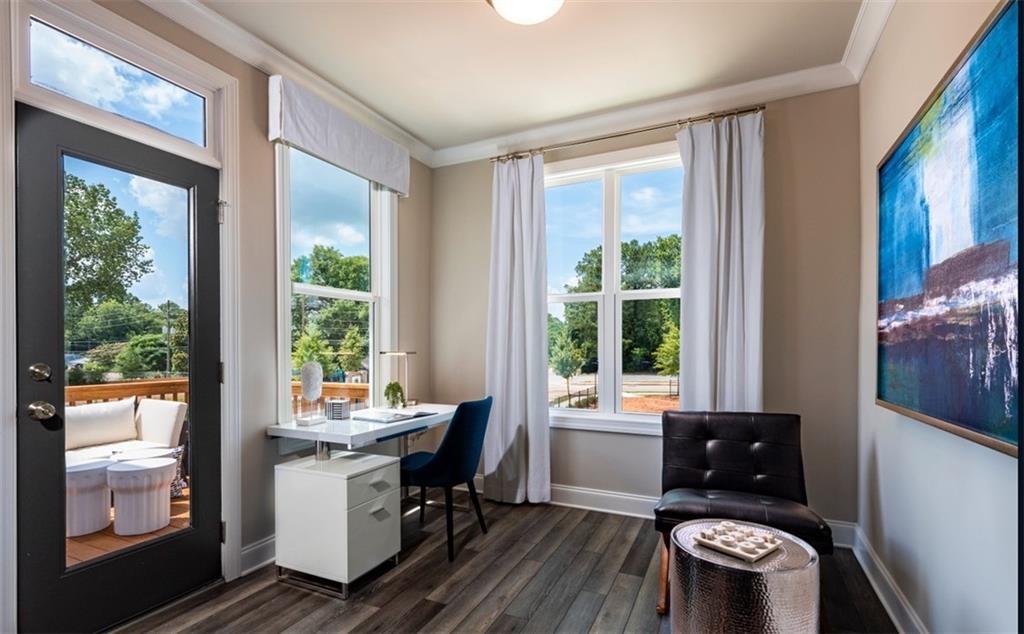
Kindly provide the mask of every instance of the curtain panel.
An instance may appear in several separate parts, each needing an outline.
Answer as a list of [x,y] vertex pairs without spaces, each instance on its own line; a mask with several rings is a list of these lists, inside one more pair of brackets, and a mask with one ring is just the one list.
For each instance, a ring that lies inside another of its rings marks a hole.
[[486,345],[486,388],[494,403],[484,445],[485,497],[504,502],[545,502],[550,500],[550,433],[548,424],[547,361],[546,252],[543,159],[539,154],[531,157],[495,162],[493,175],[490,280]]
[[682,296],[680,335],[682,408],[694,411],[760,411],[762,407],[762,370],[764,215],[763,112],[741,115],[686,126],[676,134],[683,165]]

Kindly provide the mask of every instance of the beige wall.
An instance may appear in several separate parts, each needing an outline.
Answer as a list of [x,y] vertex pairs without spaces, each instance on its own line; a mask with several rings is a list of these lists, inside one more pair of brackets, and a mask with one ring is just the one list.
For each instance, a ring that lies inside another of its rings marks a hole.
[[[273,501],[273,465],[285,458],[278,455],[277,442],[266,439],[265,427],[276,422],[276,400],[275,215],[274,154],[272,144],[267,139],[267,75],[135,1],[101,0],[102,5],[239,79],[240,183],[240,319],[242,402],[241,416],[242,536],[243,548],[274,534]],[[430,358],[429,328],[430,233],[431,169],[413,160],[411,175],[411,195],[399,201],[398,220],[399,248],[399,305],[398,346],[419,352],[409,369],[416,397],[429,399],[428,373]]]
[[[853,521],[856,517],[856,317],[859,251],[857,164],[858,156],[857,88],[853,87],[769,103],[766,112],[766,167],[765,396],[768,409],[798,412],[804,416],[804,452],[811,502],[826,518]],[[433,298],[431,325],[433,353],[432,374],[434,397],[447,403],[477,397],[484,393],[484,346],[489,262],[491,167],[487,160],[441,168],[434,171],[432,280]],[[552,481],[557,484],[651,496],[660,495],[660,437],[558,429],[552,431]],[[546,158],[550,162],[577,156],[671,140],[671,130],[553,153]]]
[[[877,164],[990,13],[993,2],[946,3],[941,6],[901,2],[896,5],[860,85],[861,263],[859,381],[859,523],[873,547],[925,625],[930,631],[1016,631],[1018,580],[1017,510],[1019,501],[1016,460],[959,437],[880,408],[874,404],[876,373],[875,335],[877,260]],[[964,537],[984,526],[1010,536],[997,547],[971,547],[955,556],[936,555],[952,544],[964,544]]]

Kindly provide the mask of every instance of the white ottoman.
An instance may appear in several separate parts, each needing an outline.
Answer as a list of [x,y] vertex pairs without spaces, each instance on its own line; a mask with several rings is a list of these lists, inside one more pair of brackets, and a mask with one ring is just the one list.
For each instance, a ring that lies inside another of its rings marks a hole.
[[102,530],[110,524],[110,491],[107,478],[107,469],[114,462],[107,460],[89,460],[66,465],[66,536],[71,537],[85,535]]
[[134,449],[111,454],[111,459],[118,462],[134,461],[157,458],[172,458],[175,450],[171,448],[145,448],[143,449]]
[[173,458],[152,458],[131,461],[119,462],[110,465],[107,470],[108,485],[114,494],[114,533],[120,535],[134,535],[152,532],[167,526],[170,520],[170,491],[169,486],[175,475],[177,461]]

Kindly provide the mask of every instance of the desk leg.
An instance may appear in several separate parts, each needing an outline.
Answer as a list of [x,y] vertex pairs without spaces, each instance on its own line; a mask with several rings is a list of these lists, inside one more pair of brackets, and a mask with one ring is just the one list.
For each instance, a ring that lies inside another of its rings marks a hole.
[[[399,450],[400,458],[403,458],[408,455],[408,435],[402,435],[399,439]],[[408,497],[409,492],[407,486],[402,486],[401,495],[402,500]]]
[[315,461],[325,461],[330,460],[330,443],[325,441],[317,440],[315,442]]

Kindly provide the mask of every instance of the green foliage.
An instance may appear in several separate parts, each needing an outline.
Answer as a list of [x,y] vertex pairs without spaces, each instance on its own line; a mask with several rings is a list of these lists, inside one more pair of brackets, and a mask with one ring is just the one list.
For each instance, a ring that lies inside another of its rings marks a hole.
[[189,318],[187,312],[182,311],[178,316],[173,323],[173,332],[170,338],[171,356],[171,368],[173,372],[187,374],[189,369]]
[[73,366],[67,370],[67,385],[81,385],[86,384],[86,379],[84,369],[80,366]]
[[573,340],[567,328],[561,328],[549,349],[549,363],[555,374],[566,380],[567,395],[571,395],[570,379],[579,372],[583,364],[583,356]]
[[622,266],[621,277],[622,289],[629,290],[678,287],[680,283],[681,261],[681,243],[679,235],[658,236],[652,241],[641,243],[636,240],[622,243]]
[[136,378],[143,374],[146,370],[145,362],[138,348],[134,348],[126,346],[117,357],[116,362],[116,366],[125,378]]
[[339,347],[340,367],[347,372],[356,372],[363,369],[364,361],[368,355],[368,339],[360,330],[358,326],[354,325],[349,327]]
[[660,376],[678,377],[680,372],[680,349],[679,328],[677,324],[671,322],[666,329],[661,343],[655,351],[655,365]]
[[116,367],[124,376],[137,375],[149,372],[165,372],[167,365],[167,355],[168,351],[166,339],[163,334],[145,334],[135,336],[130,339],[125,347],[118,355],[116,359]]
[[102,344],[86,351],[85,356],[88,360],[86,367],[87,373],[91,364],[94,371],[100,372],[111,371],[115,369],[117,357],[127,346],[127,342],[122,341]]
[[384,391],[384,397],[390,408],[405,407],[406,402],[403,388],[397,381],[393,381],[388,383]]
[[292,360],[293,368],[299,369],[305,363],[311,361],[317,362],[322,366],[324,375],[327,376],[337,370],[336,356],[335,352],[316,326],[310,324],[293,344]]
[[96,305],[86,308],[76,323],[72,324],[67,336],[67,351],[81,351],[106,343],[127,341],[134,336],[144,334],[160,334],[164,320],[160,313],[153,310],[147,305],[133,298],[123,300],[107,299]]
[[109,299],[124,301],[129,299],[128,289],[146,274],[153,271],[153,261],[145,257],[147,248],[142,239],[140,222],[137,213],[130,214],[118,206],[117,200],[103,184],[89,185],[82,179],[71,174],[65,174],[64,206],[65,236],[64,254],[66,322],[72,327],[88,308]]
[[314,245],[311,255],[298,257],[292,262],[291,271],[293,281],[349,290],[369,291],[369,275],[370,271],[369,258],[365,256],[345,256],[333,246]]

